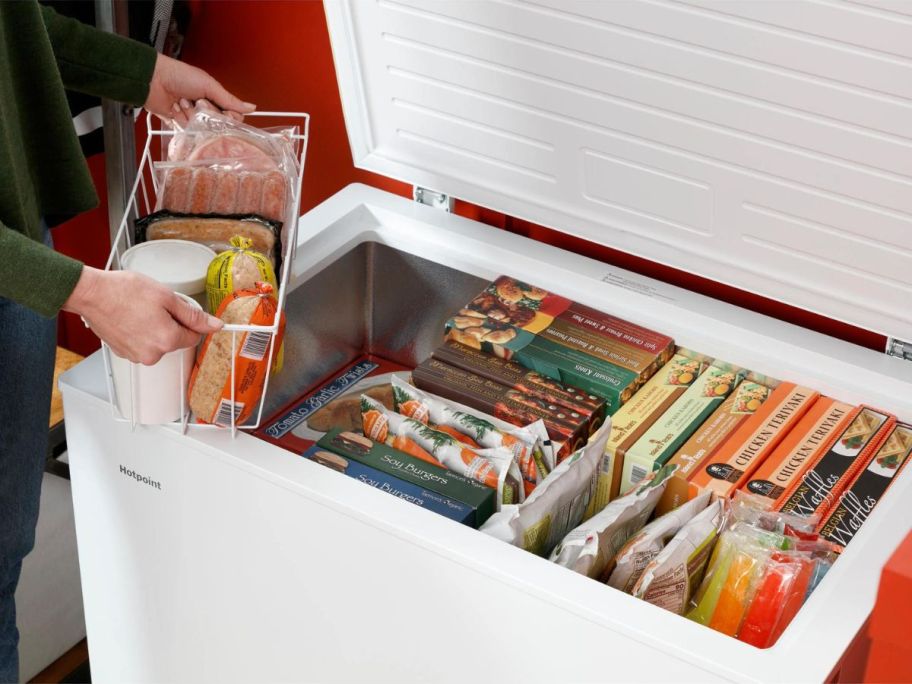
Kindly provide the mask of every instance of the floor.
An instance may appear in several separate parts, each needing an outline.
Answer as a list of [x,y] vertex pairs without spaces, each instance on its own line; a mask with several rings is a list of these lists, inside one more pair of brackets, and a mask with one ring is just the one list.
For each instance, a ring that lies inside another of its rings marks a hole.
[[83,640],[78,644],[30,681],[34,684],[83,684],[91,682],[91,677],[87,645],[87,641]]

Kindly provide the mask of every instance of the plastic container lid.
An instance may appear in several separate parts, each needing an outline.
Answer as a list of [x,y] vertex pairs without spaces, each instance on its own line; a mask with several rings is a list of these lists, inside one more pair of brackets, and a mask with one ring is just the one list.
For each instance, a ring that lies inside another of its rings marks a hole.
[[121,259],[122,269],[144,274],[156,280],[176,292],[192,296],[204,292],[207,271],[210,264],[217,254],[207,246],[184,240],[166,239],[148,241],[134,246],[125,251]]

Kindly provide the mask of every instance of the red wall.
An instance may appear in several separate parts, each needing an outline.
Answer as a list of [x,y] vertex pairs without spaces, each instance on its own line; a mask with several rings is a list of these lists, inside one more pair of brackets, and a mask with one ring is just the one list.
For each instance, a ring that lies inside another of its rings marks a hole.
[[[191,21],[184,47],[183,59],[207,70],[243,99],[256,103],[261,110],[310,112],[311,134],[302,195],[302,212],[309,209],[352,182],[365,183],[406,196],[411,194],[410,186],[353,167],[344,124],[322,4],[315,0],[290,2],[269,0],[254,2],[235,0],[208,1],[193,0]],[[459,201],[456,212],[522,235],[528,236],[630,270],[878,350],[884,349],[883,337],[748,293],[556,232]],[[72,331],[69,325],[63,339],[75,350],[86,352],[85,332]],[[91,261],[96,264],[104,259],[106,248],[98,252],[98,240],[89,238],[79,249],[92,252]],[[90,222],[103,226],[95,216]]]

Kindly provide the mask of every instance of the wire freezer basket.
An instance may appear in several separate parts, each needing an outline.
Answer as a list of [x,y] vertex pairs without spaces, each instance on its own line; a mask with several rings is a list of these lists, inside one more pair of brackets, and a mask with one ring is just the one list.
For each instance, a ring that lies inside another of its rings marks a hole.
[[[256,112],[246,117],[253,125],[295,125],[298,132],[290,136],[298,161],[298,173],[293,189],[294,215],[287,217],[283,231],[281,270],[278,274],[277,311],[271,325],[226,324],[222,330],[232,335],[231,396],[229,402],[224,402],[225,410],[219,412],[218,425],[198,424],[191,421],[185,385],[178,387],[180,411],[180,419],[167,423],[184,432],[191,428],[230,427],[233,436],[238,429],[251,430],[260,426],[272,368],[273,350],[287,294],[287,286],[296,249],[301,187],[306,156],[310,117],[307,113]],[[133,228],[134,220],[153,212],[161,189],[153,167],[157,150],[165,147],[175,131],[156,127],[157,120],[149,113],[146,118],[147,135],[136,178],[106,264],[106,270],[121,270],[123,254],[136,242]],[[239,425],[237,419],[240,409],[235,398],[236,352],[243,340],[254,340],[260,345],[266,344],[267,370],[264,388],[256,412],[245,422]],[[108,393],[114,420],[128,422],[135,428],[142,409],[138,386],[142,370],[137,363],[130,363],[127,384],[129,397],[118,397],[116,392],[111,349],[103,342],[102,348]],[[187,378],[191,372],[185,354],[179,359],[180,377]],[[129,406],[128,416],[122,409]]]

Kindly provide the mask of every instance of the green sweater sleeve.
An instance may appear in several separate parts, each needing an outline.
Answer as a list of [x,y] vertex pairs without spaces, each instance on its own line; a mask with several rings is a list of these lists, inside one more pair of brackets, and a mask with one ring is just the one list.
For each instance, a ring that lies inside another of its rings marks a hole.
[[130,39],[102,31],[74,19],[61,16],[47,6],[41,6],[42,15],[64,85],[68,89],[88,94],[111,99],[133,105],[143,105],[147,97],[157,55],[156,51],[151,47]]
[[82,272],[83,264],[52,249],[0,223],[0,296],[22,304],[47,317],[55,316],[72,292]]

